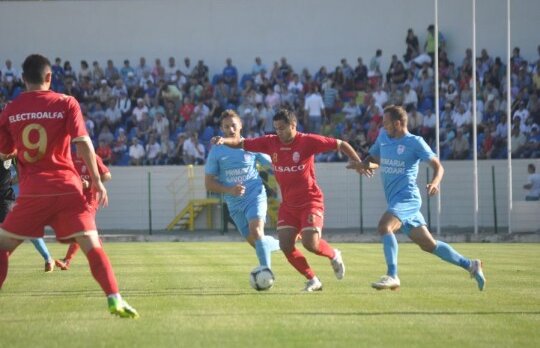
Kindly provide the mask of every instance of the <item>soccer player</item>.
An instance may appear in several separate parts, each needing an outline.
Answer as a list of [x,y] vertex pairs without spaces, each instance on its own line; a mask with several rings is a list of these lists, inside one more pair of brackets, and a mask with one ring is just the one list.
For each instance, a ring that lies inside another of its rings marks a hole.
[[323,285],[300,250],[295,247],[296,240],[300,237],[305,248],[311,252],[329,259],[337,279],[343,279],[345,272],[345,268],[340,251],[331,247],[322,237],[323,217],[324,210],[323,193],[315,181],[314,160],[314,154],[338,149],[343,152],[351,159],[355,161],[360,161],[359,157],[351,146],[347,142],[314,134],[306,134],[297,131],[297,118],[293,112],[282,108],[273,116],[273,122],[276,134],[250,139],[214,137],[212,141],[216,144],[223,144],[236,148],[242,148],[247,151],[261,152],[270,155],[272,160],[272,167],[281,190],[283,200],[279,208],[277,225],[280,247],[291,265],[308,280],[304,290],[309,292],[322,290]]
[[[92,179],[88,172],[88,168],[82,158],[77,153],[72,153],[73,162],[82,182],[84,197],[85,195],[86,202],[93,213],[95,218],[99,205],[97,199],[96,193],[92,188],[91,181]],[[56,266],[63,270],[68,270],[72,259],[80,248],[77,242],[71,242],[64,258],[55,260]],[[111,180],[112,176],[107,166],[103,162],[100,156],[96,154],[97,167],[102,182],[106,182]]]
[[[264,235],[264,227],[267,211],[267,194],[257,168],[257,162],[263,165],[270,165],[270,157],[259,153],[255,153],[223,146],[213,146],[209,153],[205,167],[205,186],[208,191],[223,193],[231,216],[240,233],[255,250],[260,265],[271,268],[271,252],[279,249],[279,242],[273,237]],[[225,110],[221,116],[221,128],[225,138],[241,140],[242,123],[240,117],[232,110]]]
[[17,157],[18,164],[20,193],[14,207],[0,227],[0,289],[4,282],[8,269],[8,257],[24,240],[42,237],[45,224],[54,228],[57,240],[64,242],[76,241],[87,256],[92,274],[107,296],[109,310],[112,314],[128,318],[138,318],[138,312],[120,297],[116,279],[108,257],[100,244],[93,213],[88,207],[82,193],[82,183],[74,167],[70,153],[70,143],[74,141],[78,152],[86,163],[100,205],[106,206],[108,202],[107,192],[98,173],[93,147],[85,127],[80,107],[76,100],[72,97],[50,91],[51,77],[51,65],[48,59],[41,55],[33,54],[26,58],[23,64],[23,79],[27,90],[10,103],[0,116],[0,159]]
[[407,114],[404,108],[392,105],[384,108],[383,127],[368,155],[363,162],[351,162],[348,167],[362,172],[372,163],[380,164],[382,181],[388,206],[386,211],[379,220],[378,231],[381,234],[385,259],[387,264],[387,274],[381,277],[379,281],[372,283],[372,287],[379,290],[386,289],[397,290],[400,286],[397,263],[398,249],[398,244],[394,234],[399,230],[405,234],[423,250],[436,255],[445,261],[461,267],[468,271],[477,282],[479,290],[483,290],[486,282],[482,269],[482,262],[478,260],[471,260],[461,255],[449,245],[441,241],[435,240],[426,227],[426,223],[420,211],[421,203],[420,192],[416,182],[419,160],[428,161],[434,172],[433,178],[426,188],[430,196],[437,194],[444,170],[439,160],[427,144],[421,137],[410,134],[407,129]]

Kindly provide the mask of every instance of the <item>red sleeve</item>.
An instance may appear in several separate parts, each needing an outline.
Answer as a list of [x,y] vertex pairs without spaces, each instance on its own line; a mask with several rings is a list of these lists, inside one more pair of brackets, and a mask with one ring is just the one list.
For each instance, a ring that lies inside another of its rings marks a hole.
[[96,160],[98,169],[98,173],[101,175],[105,174],[110,172],[109,168],[104,164],[100,156],[96,154]]
[[277,136],[273,135],[266,135],[266,136],[254,138],[244,139],[244,145],[243,143],[244,150],[254,152],[258,152],[267,154],[271,155],[272,151],[271,146],[273,139]]
[[12,153],[15,149],[14,143],[12,138],[8,130],[8,126],[9,126],[7,117],[7,113],[1,113],[0,116],[0,153],[7,155]]
[[72,97],[67,97],[68,108],[67,109],[68,111],[66,128],[68,133],[72,139],[83,137],[88,135],[79,103]]
[[338,143],[337,139],[323,136],[316,134],[310,134],[305,135],[306,139],[306,143],[310,146],[307,147],[310,148],[314,154],[319,153],[337,150],[338,148]]

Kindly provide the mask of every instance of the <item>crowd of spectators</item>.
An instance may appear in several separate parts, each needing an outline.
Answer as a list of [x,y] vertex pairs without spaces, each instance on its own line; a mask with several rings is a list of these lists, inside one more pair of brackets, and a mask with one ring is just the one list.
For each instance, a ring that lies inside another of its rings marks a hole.
[[[390,104],[403,105],[409,113],[409,131],[422,137],[434,148],[436,125],[434,67],[435,45],[433,25],[429,25],[426,43],[422,47],[412,29],[408,30],[405,40],[405,52],[401,57],[394,53],[388,67],[382,67],[383,52],[379,48],[366,64],[360,56],[353,67],[344,57],[333,69],[322,66],[313,73],[307,69],[297,70],[283,57],[267,67],[260,57],[255,58],[251,71],[240,74],[231,58],[226,58],[223,71],[211,75],[203,59],[194,64],[187,56],[180,64],[171,56],[164,65],[159,58],[149,65],[143,56],[133,67],[127,58],[120,68],[110,59],[103,68],[98,61],[81,61],[77,70],[68,62],[56,57],[53,67],[52,90],[74,96],[80,103],[88,130],[96,146],[96,151],[108,165],[204,164],[212,136],[219,134],[219,115],[226,109],[235,109],[243,120],[245,137],[255,137],[273,132],[272,118],[276,110],[282,107],[294,109],[299,117],[299,130],[345,139],[363,156],[376,138],[382,123],[383,108]],[[439,33],[439,56],[440,154],[442,159],[467,159],[472,157],[472,66],[476,63],[477,79],[477,148],[479,158],[505,158],[507,154],[507,127],[511,127],[512,156],[516,158],[540,158],[540,45],[537,57],[527,60],[521,56],[519,47],[514,47],[509,68],[499,57],[494,58],[483,48],[479,57],[472,57],[472,51],[467,49],[462,60],[457,63],[449,60],[444,37]],[[19,71],[8,58],[0,72],[0,107],[17,96],[24,88]],[[512,125],[507,125],[506,70],[511,69]],[[318,155],[317,161],[345,161],[339,152]]]

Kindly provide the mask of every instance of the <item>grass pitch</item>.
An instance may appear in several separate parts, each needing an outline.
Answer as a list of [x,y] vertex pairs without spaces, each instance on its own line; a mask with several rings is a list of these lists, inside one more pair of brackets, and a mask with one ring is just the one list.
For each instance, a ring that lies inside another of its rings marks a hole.
[[[0,346],[9,347],[393,347],[540,347],[540,244],[454,244],[455,248],[465,255],[482,258],[488,283],[484,292],[479,292],[474,281],[462,270],[421,251],[413,244],[401,244],[399,252],[401,291],[374,291],[369,284],[385,272],[382,248],[377,244],[333,244],[342,250],[347,272],[344,280],[336,281],[327,259],[305,253],[324,285],[324,291],[316,293],[302,293],[304,280],[287,262],[281,253],[273,253],[273,268],[277,282],[269,292],[256,292],[249,287],[249,271],[257,265],[254,251],[245,243],[108,243],[105,247],[113,263],[123,296],[142,315],[139,320],[119,319],[108,314],[105,297],[91,276],[83,254],[78,254],[71,269],[44,274],[42,260],[30,243],[24,243],[11,258],[8,278],[0,294]],[[67,246],[54,243],[48,246],[55,258],[63,257]]]

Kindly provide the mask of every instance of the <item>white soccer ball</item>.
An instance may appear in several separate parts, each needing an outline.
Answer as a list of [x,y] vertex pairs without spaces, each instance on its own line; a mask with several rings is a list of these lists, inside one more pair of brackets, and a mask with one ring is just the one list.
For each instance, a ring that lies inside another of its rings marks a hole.
[[253,289],[260,291],[269,290],[273,286],[275,278],[273,273],[269,267],[263,266],[259,266],[251,271],[250,276],[250,284]]

